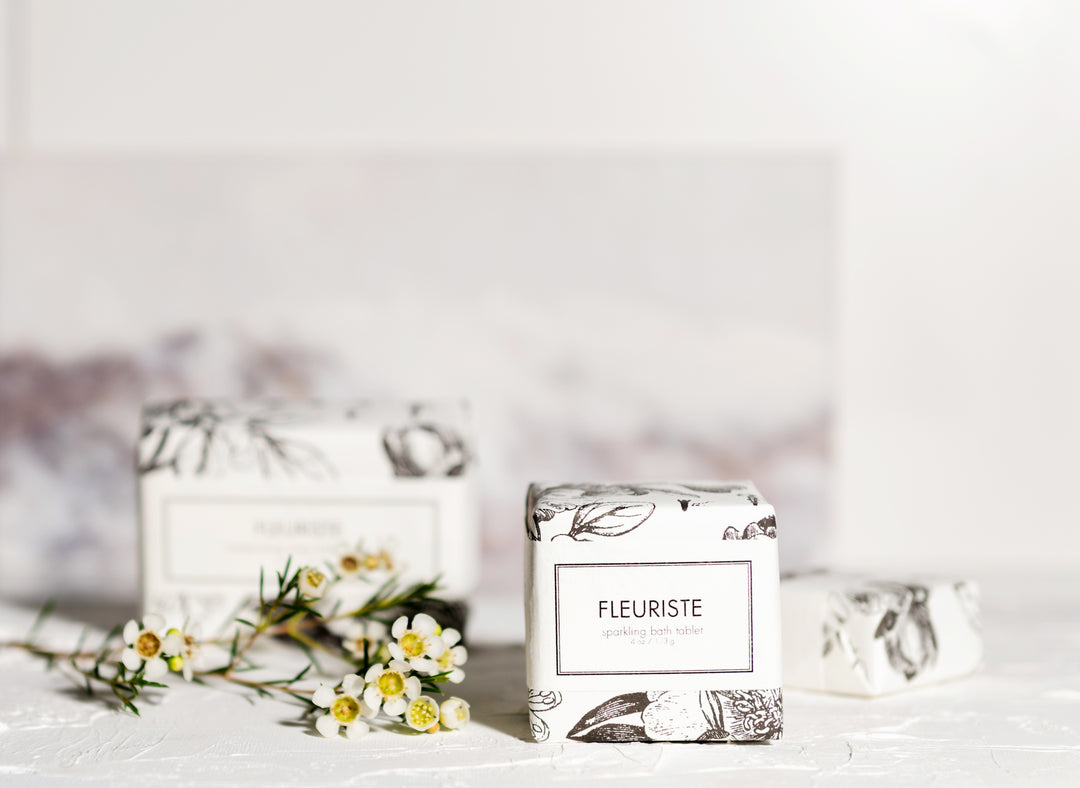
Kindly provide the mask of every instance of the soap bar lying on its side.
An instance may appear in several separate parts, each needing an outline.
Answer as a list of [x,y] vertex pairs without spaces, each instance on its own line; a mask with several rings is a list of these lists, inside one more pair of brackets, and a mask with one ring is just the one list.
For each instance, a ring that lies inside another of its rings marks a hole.
[[978,590],[973,582],[921,578],[896,580],[818,571],[784,576],[781,583],[783,671],[785,687],[863,696],[877,696],[966,676],[975,670],[983,657]]

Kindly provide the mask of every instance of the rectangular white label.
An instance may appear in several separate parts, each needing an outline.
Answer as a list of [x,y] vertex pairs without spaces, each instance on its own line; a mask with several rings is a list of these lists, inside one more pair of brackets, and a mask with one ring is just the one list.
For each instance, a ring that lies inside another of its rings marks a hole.
[[620,675],[718,673],[752,673],[753,667],[752,569],[750,560],[728,561],[555,565],[556,645],[556,671],[558,675]]
[[339,552],[361,544],[368,550],[386,549],[403,564],[400,568],[411,577],[432,577],[440,571],[438,512],[436,501],[379,499],[239,498],[184,498],[166,499],[163,503],[164,579],[168,582],[203,582],[251,584],[263,566],[271,577],[291,555],[293,565],[324,562]]

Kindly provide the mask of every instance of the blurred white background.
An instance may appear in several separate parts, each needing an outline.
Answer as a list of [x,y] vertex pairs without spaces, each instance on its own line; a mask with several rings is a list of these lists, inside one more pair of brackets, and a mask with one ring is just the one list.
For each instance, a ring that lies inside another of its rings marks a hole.
[[[744,157],[799,157],[830,164],[833,200],[829,287],[835,404],[827,558],[839,562],[929,568],[1073,565],[1080,547],[1080,505],[1072,494],[1080,435],[1077,193],[1080,186],[1080,6],[1070,3],[677,2],[187,2],[5,0],[0,6],[3,211],[0,215],[0,341],[10,348],[49,344],[50,337],[20,335],[21,318],[49,307],[43,277],[49,277],[59,302],[80,304],[79,321],[99,304],[119,332],[124,305],[101,296],[122,291],[123,282],[79,283],[76,294],[46,255],[19,260],[25,249],[61,249],[69,224],[94,210],[94,181],[77,186],[83,167],[106,161],[189,162],[194,171],[234,157],[341,157],[433,155],[696,157],[713,161]],[[40,203],[34,239],[19,243],[10,215],[53,168],[62,183]],[[32,299],[14,283],[37,280]],[[791,296],[795,284],[777,280],[774,288]],[[188,195],[204,200],[208,180]],[[179,177],[176,200],[190,184]],[[192,241],[178,232],[178,249]]]

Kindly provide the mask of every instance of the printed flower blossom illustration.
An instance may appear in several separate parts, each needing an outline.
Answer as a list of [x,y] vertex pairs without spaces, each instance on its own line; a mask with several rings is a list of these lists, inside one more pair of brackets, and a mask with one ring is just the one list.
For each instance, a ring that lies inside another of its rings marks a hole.
[[469,461],[469,452],[463,437],[450,426],[424,420],[412,422],[399,427],[386,429],[383,435],[383,446],[396,476],[413,477],[449,476],[454,477],[463,475]]
[[148,680],[156,680],[165,676],[169,670],[166,658],[180,653],[183,645],[182,637],[177,633],[161,635],[165,622],[161,616],[154,614],[147,614],[142,621],[142,627],[134,620],[130,620],[123,629],[123,639],[127,645],[122,654],[121,661],[128,670],[136,671],[145,666],[144,674]]
[[458,644],[462,638],[459,630],[448,628],[441,632],[441,637],[446,647],[442,655],[435,660],[438,665],[437,673],[447,673],[447,679],[453,683],[461,683],[465,677],[465,673],[459,666],[466,663],[468,656],[466,648]]
[[457,697],[451,697],[441,703],[439,718],[442,725],[451,730],[456,730],[465,726],[470,720],[470,707],[468,703],[462,699]]
[[405,721],[408,726],[419,731],[428,731],[433,728],[437,729],[440,717],[440,709],[438,704],[431,698],[427,696],[421,696],[410,701],[405,712]]
[[369,732],[369,726],[363,719],[374,717],[377,711],[364,701],[362,697],[365,686],[364,680],[356,674],[349,674],[342,679],[342,690],[340,694],[332,687],[324,683],[317,688],[312,697],[312,702],[318,707],[328,709],[328,713],[320,717],[316,722],[316,729],[324,736],[330,738],[335,737],[343,729],[347,739],[357,739]]
[[718,694],[713,692],[663,692],[651,691],[647,693],[649,703],[642,712],[646,737],[656,741],[681,740],[717,740],[726,738],[721,704]]
[[324,573],[312,567],[305,567],[299,571],[298,582],[298,589],[301,595],[309,599],[318,599],[322,597],[326,591],[328,584],[328,578]]
[[409,664],[394,658],[384,667],[380,664],[373,665],[364,676],[367,686],[363,694],[364,702],[376,712],[381,708],[389,716],[399,716],[407,710],[408,701],[419,696],[421,692],[420,680],[412,675]]
[[439,672],[437,660],[446,652],[446,643],[439,633],[439,626],[435,619],[426,614],[420,613],[413,618],[411,626],[406,616],[400,616],[393,624],[391,633],[396,640],[389,643],[389,650],[394,659],[407,662],[413,669],[430,675]]

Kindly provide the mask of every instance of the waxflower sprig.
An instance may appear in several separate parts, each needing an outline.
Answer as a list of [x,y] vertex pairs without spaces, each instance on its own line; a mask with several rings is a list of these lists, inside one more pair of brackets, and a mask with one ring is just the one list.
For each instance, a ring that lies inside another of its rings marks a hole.
[[402,722],[415,731],[435,733],[443,726],[450,730],[460,729],[470,720],[469,705],[462,698],[452,697],[439,703],[429,695],[422,694],[423,690],[442,693],[436,683],[446,674],[437,674],[420,678],[408,663],[395,659],[384,665],[372,665],[363,677],[358,674],[345,675],[337,685],[321,684],[311,699],[315,706],[327,711],[316,720],[316,729],[325,737],[335,737],[342,731],[348,739],[358,739],[370,731],[370,721],[380,716],[394,722]]
[[423,691],[442,694],[440,683],[460,682],[465,674],[459,666],[467,661],[467,650],[458,644],[461,635],[454,629],[442,629],[430,615],[419,613],[411,619],[402,615],[394,621],[391,631],[394,638],[386,647],[393,659],[372,665],[362,674],[348,674],[336,685],[321,684],[312,697],[313,704],[328,711],[316,720],[316,729],[326,737],[336,737],[341,731],[350,739],[360,738],[370,731],[370,721],[381,715],[389,720],[401,721],[413,730],[434,733],[443,726],[451,730],[463,727],[470,719],[469,705],[461,698],[451,697],[440,704]]
[[81,634],[74,650],[69,652],[51,650],[37,644],[37,635],[55,609],[55,600],[48,600],[40,611],[23,641],[0,644],[7,647],[20,649],[45,660],[47,670],[58,668],[74,678],[85,690],[88,695],[93,695],[95,686],[107,688],[123,707],[139,716],[139,710],[135,702],[147,687],[166,688],[165,684],[156,681],[146,675],[145,662],[137,669],[129,668],[123,658],[115,662],[116,649],[113,645],[122,632],[122,627],[118,626],[108,633],[100,646],[93,650],[83,650],[89,632],[85,630]]
[[[202,640],[198,622],[187,621],[180,627],[167,627],[164,617],[151,613],[113,628],[95,650],[85,650],[85,630],[73,652],[55,651],[38,644],[37,636],[55,606],[47,602],[23,641],[0,643],[0,647],[18,648],[45,660],[47,669],[59,668],[78,680],[89,696],[106,687],[123,707],[139,715],[137,702],[146,690],[168,690],[163,680],[171,673],[198,684],[218,683],[240,687],[264,698],[276,697],[299,703],[307,715],[326,710],[315,722],[318,731],[330,737],[342,731],[351,739],[369,733],[372,724],[430,732],[460,728],[469,721],[469,704],[457,697],[438,703],[426,693],[442,694],[441,684],[461,682],[467,654],[456,629],[442,628],[432,616],[420,612],[410,617],[399,613],[436,602],[437,580],[402,586],[390,572],[394,563],[386,551],[365,554],[358,549],[326,564],[326,571],[315,566],[292,567],[291,559],[276,576],[276,590],[266,594],[266,577],[260,572],[257,602],[235,619],[230,637]],[[279,678],[253,678],[251,672],[268,670],[253,659],[258,644],[267,637],[295,644],[306,657],[306,663],[297,673]],[[311,688],[312,675],[323,673],[316,652],[353,665],[355,670],[333,685],[322,682]],[[224,656],[208,667],[207,652],[215,650]]]

